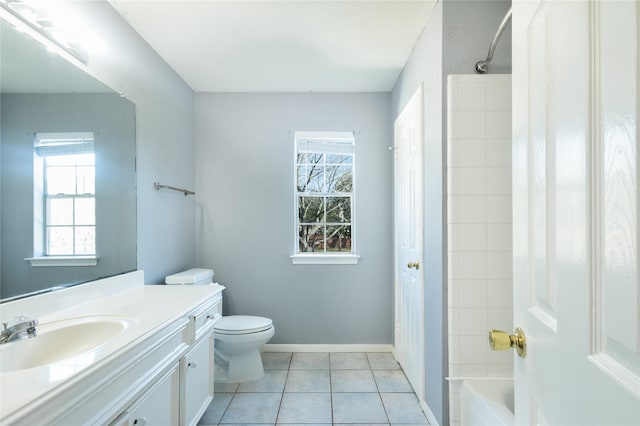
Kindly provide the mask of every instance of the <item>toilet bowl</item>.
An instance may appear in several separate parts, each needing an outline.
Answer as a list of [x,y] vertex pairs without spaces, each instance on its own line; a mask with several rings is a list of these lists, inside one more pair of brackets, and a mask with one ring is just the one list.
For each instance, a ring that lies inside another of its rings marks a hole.
[[219,383],[232,383],[256,380],[264,376],[264,371],[260,351],[260,347],[271,339],[276,332],[271,319],[256,316],[234,315],[221,318],[214,326],[215,349],[214,362],[215,369],[214,380]]
[[[265,375],[260,352],[261,346],[269,341],[275,335],[275,328],[271,319],[257,316],[239,315],[221,317],[214,325],[214,381],[218,383],[235,383],[256,380]],[[165,278],[165,283],[171,285],[210,285],[214,270],[197,268],[170,275]]]

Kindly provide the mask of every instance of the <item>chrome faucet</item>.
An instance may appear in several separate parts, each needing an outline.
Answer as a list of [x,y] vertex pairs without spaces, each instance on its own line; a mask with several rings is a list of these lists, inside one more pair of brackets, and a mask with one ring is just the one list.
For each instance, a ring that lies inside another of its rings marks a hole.
[[38,319],[31,319],[25,315],[22,315],[15,317],[7,323],[2,323],[2,329],[0,333],[0,344],[7,343],[16,340],[20,340],[26,338],[32,338],[36,336],[36,327],[38,324]]

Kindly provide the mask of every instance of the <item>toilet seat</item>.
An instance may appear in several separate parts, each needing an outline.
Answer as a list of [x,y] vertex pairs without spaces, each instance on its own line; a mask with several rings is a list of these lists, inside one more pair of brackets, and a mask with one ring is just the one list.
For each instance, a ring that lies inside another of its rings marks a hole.
[[273,327],[273,323],[271,319],[257,316],[235,315],[231,316],[224,316],[215,324],[214,328],[215,334],[234,335],[239,335],[257,333],[267,330]]

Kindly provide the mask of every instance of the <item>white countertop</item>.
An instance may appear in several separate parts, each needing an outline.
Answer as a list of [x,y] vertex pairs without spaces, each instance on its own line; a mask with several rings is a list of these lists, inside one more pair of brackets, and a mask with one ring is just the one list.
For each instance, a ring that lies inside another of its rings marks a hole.
[[[41,325],[57,320],[83,317],[108,316],[121,316],[133,319],[132,324],[117,336],[95,349],[55,363],[22,370],[0,373],[0,419],[41,396],[98,368],[120,352],[138,343],[174,321],[184,318],[191,310],[222,291],[224,287],[217,284],[198,286],[143,285],[142,270],[117,277],[116,282],[112,279],[100,280],[86,286],[79,286],[63,290],[66,294],[47,294],[1,305],[2,321],[18,312],[38,319]],[[3,349],[0,344],[0,358]],[[5,345],[21,344],[12,342]]]

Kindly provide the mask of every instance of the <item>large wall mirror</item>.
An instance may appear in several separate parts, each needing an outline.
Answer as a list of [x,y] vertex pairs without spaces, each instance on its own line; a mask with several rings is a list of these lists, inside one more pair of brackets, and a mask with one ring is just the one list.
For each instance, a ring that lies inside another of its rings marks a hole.
[[0,18],[0,167],[0,297],[3,301],[136,270],[135,105],[57,54],[50,52],[41,44]]

